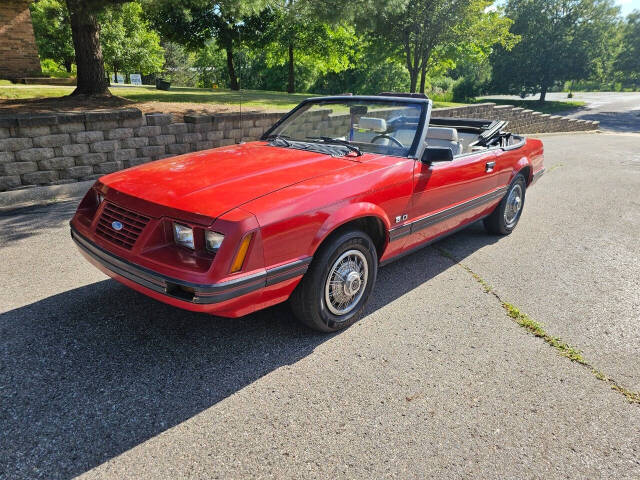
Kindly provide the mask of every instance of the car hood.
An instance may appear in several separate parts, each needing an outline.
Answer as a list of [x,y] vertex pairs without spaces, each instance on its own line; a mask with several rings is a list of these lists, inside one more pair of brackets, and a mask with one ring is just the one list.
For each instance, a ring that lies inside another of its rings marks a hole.
[[255,142],[182,155],[153,162],[111,174],[101,178],[103,184],[120,192],[157,204],[180,210],[215,218],[234,208],[262,196],[300,182],[354,165],[353,157],[336,158],[326,154],[271,146],[265,142]]

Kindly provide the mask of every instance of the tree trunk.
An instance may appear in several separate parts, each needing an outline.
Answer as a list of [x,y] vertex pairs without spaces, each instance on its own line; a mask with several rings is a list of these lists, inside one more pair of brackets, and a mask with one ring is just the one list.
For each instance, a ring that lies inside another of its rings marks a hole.
[[63,65],[67,73],[71,73],[72,72],[72,68],[73,62],[71,59],[65,59]]
[[421,94],[425,94],[426,82],[426,74],[429,63],[432,49],[427,47],[423,49],[423,53],[421,61],[421,69],[420,92]]
[[424,94],[425,93],[426,79],[426,68],[427,62],[423,60],[423,64],[421,70],[420,89],[420,93]]
[[418,88],[418,76],[420,73],[420,69],[418,68],[411,68],[409,71],[409,77],[410,81],[409,92],[412,93],[416,93],[416,89]]
[[288,80],[287,93],[295,93],[295,82],[294,59],[294,49],[293,42],[289,42],[288,49],[288,53],[289,57],[288,62]]
[[231,90],[239,90],[239,85],[235,70],[233,59],[233,46],[232,41],[229,41],[225,47],[227,60],[227,64],[229,76]]
[[67,0],[67,6],[69,11],[77,66],[77,86],[72,95],[110,96],[105,75],[102,52],[100,42],[100,28],[95,13],[84,6],[82,1],[75,0]]
[[546,99],[546,95],[548,90],[548,86],[547,85],[543,85],[541,88],[540,98],[539,99],[539,103],[544,103]]
[[419,70],[419,59],[418,50],[416,46],[412,51],[411,39],[409,31],[403,31],[403,39],[406,61],[406,67],[410,75],[410,93],[415,93],[416,89]]

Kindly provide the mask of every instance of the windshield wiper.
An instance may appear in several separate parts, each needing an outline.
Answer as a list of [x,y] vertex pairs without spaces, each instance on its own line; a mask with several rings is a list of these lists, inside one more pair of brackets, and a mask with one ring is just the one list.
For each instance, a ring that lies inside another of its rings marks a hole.
[[362,151],[356,146],[345,140],[330,137],[326,136],[320,136],[316,137],[305,137],[308,139],[314,141],[321,141],[322,143],[333,144],[344,146],[358,155],[356,156],[363,156]]
[[284,135],[273,134],[268,136],[265,140],[270,141],[278,140],[282,142],[285,146],[290,147],[291,147],[291,143],[286,139],[290,139],[290,137],[285,135]]

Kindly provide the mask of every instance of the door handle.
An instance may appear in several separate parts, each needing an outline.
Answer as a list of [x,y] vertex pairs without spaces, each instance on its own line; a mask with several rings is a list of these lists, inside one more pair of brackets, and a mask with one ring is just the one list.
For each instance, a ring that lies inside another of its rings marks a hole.
[[495,161],[491,161],[486,163],[486,172],[488,173],[493,172],[493,171],[495,167],[496,163]]

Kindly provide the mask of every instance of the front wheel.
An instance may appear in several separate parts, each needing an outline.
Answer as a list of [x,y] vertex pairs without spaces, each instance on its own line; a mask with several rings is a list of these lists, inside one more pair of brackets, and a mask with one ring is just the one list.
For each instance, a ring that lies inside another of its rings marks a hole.
[[484,219],[484,223],[485,227],[489,233],[500,235],[509,235],[515,228],[521,216],[524,205],[526,188],[526,182],[523,174],[518,174],[512,182],[505,196],[490,216]]
[[376,280],[378,263],[376,249],[370,237],[364,232],[353,230],[335,236],[327,241],[316,254],[307,272],[291,296],[290,301],[293,312],[299,321],[313,329],[324,332],[331,332],[346,328],[357,321],[361,316]]

